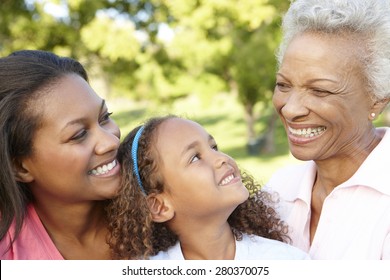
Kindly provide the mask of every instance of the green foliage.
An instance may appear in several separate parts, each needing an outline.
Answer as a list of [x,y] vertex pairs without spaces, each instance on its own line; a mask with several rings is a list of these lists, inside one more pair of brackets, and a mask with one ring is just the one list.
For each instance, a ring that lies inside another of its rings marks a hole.
[[[114,97],[123,96],[156,104],[167,104],[171,106],[187,96],[196,95],[206,105],[209,99],[220,92],[232,93],[242,105],[243,111],[248,128],[244,134],[250,139],[256,136],[256,121],[263,116],[263,111],[257,111],[257,104],[269,105],[274,84],[275,68],[274,52],[279,40],[279,25],[281,11],[287,7],[286,1],[278,0],[188,0],[71,0],[67,1],[53,0],[26,1],[20,0],[3,0],[0,12],[0,54],[5,55],[14,50],[25,48],[50,50],[77,58],[86,65],[95,80],[99,76],[100,82],[104,84],[102,95]],[[173,40],[164,39],[159,32],[161,24],[167,25],[174,34]],[[61,8],[63,13],[59,16],[54,13],[53,7]]]
[[[140,44],[136,38],[134,32],[135,32],[134,25],[128,21],[117,21],[105,15],[95,17],[95,18],[84,27],[81,32],[81,38],[87,48],[92,51],[99,54],[101,58],[110,60],[110,62],[114,63],[121,59],[132,61],[139,54]],[[97,34],[101,34],[98,37]]]
[[203,82],[202,75],[213,75],[225,83],[224,88],[228,91],[238,94],[238,98],[245,109],[249,134],[248,139],[255,137],[255,130],[253,126],[255,122],[256,114],[253,110],[258,102],[269,103],[273,90],[275,78],[275,64],[274,53],[280,37],[274,34],[278,31],[278,20],[277,9],[266,0],[222,1],[205,0],[201,1],[168,1],[168,8],[175,20],[171,28],[175,28],[176,38],[168,45],[170,54],[182,62],[182,66],[190,76],[199,84]]
[[274,78],[276,70],[275,64],[274,53],[276,43],[272,33],[267,30],[269,26],[265,25],[250,34],[239,33],[235,41],[237,51],[233,52],[234,64],[232,68],[232,75],[238,86],[239,98],[243,104],[255,104],[259,101],[265,102],[270,100],[272,91],[275,83],[275,78]]

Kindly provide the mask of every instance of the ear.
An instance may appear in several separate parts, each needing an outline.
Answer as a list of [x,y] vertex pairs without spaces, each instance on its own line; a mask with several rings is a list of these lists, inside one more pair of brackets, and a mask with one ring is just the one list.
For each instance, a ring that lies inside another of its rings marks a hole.
[[24,161],[23,160],[20,162],[15,161],[13,164],[14,175],[17,182],[29,183],[33,181],[34,179],[34,178],[30,172]]
[[147,202],[154,222],[161,223],[171,220],[174,216],[174,210],[168,198],[164,193],[159,193],[161,194],[152,194],[147,197]]
[[371,112],[376,114],[377,116],[381,114],[388,104],[390,100],[390,98],[383,98],[385,99],[378,100],[374,102],[371,108]]

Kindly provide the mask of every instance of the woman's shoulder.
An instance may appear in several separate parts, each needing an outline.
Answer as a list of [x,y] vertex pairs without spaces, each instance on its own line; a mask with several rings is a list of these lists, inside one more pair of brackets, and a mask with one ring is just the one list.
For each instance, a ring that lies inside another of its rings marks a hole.
[[299,162],[292,164],[284,166],[278,169],[272,174],[271,179],[275,179],[277,177],[281,175],[285,175],[298,176],[314,168],[315,168],[315,163],[312,161],[307,161],[303,162]]
[[316,169],[315,164],[312,160],[307,162],[300,162],[296,164],[288,165],[280,168],[273,173],[269,180],[264,187],[265,190],[278,189],[277,185],[278,186],[282,186],[289,185],[300,182],[305,175],[311,176],[309,175],[314,174]]
[[13,236],[15,231],[15,224],[13,223],[8,231],[6,236],[0,241],[0,259],[36,260],[40,259],[44,260],[55,259],[64,259],[61,255],[48,234],[40,220],[32,204],[27,206],[26,215],[20,233],[15,241],[11,242]]

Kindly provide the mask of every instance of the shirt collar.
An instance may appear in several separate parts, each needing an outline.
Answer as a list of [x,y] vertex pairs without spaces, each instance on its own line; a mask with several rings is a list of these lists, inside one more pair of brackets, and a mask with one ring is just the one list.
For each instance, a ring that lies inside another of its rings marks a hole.
[[[390,195],[390,172],[389,168],[390,164],[390,128],[377,128],[386,131],[382,139],[362,164],[354,175],[336,188],[344,188],[352,186],[361,185],[369,187],[387,195]],[[314,161],[308,161],[303,166],[304,171],[298,173],[300,177],[292,176],[291,180],[294,180],[299,187],[284,188],[284,199],[291,201],[298,199],[300,199],[310,204],[312,189],[316,176],[316,165]]]
[[377,128],[385,131],[385,133],[382,139],[379,143],[369,155],[359,168],[355,174],[347,181],[340,185],[340,187],[346,187],[354,185],[363,185],[369,187],[387,195],[390,195],[390,172],[389,168],[390,164],[390,128]]
[[[312,187],[314,183],[316,176],[316,165],[314,161],[309,161],[304,163],[302,167],[300,168],[305,169],[292,176],[295,177],[290,179],[296,180],[296,184],[300,187],[293,187],[285,188],[283,193],[284,199],[289,201],[293,201],[297,199],[300,199],[310,204],[311,199]],[[293,176],[298,175],[299,177]]]

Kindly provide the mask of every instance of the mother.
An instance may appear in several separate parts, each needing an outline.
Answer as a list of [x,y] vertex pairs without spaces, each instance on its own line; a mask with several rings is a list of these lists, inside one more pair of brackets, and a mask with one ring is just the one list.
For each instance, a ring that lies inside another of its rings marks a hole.
[[119,170],[116,159],[120,135],[119,127],[111,120],[105,101],[97,95],[89,85],[87,73],[81,64],[72,59],[58,56],[48,52],[27,50],[17,52],[0,59],[0,160],[1,164],[0,181],[0,259],[110,259],[111,255],[106,239],[108,232],[104,212],[104,201],[116,195],[120,183]]
[[375,128],[373,122],[384,110],[390,99],[390,2],[381,0],[297,0],[292,3],[283,21],[284,36],[279,52],[279,67],[273,101],[287,132],[291,153],[298,159],[307,162],[301,165],[286,168],[275,173],[266,186],[280,193],[283,203],[280,210],[282,217],[291,227],[291,235],[294,245],[310,253],[312,259],[390,259],[390,128]]

